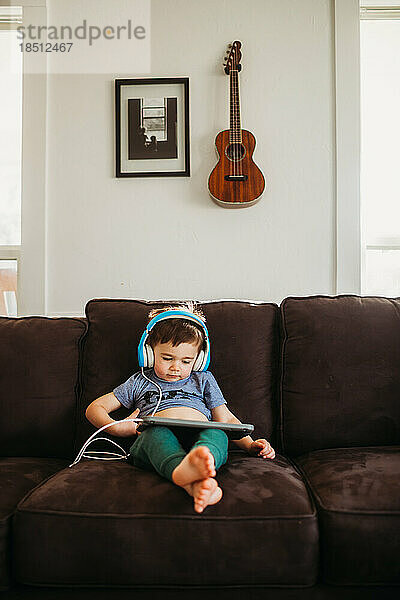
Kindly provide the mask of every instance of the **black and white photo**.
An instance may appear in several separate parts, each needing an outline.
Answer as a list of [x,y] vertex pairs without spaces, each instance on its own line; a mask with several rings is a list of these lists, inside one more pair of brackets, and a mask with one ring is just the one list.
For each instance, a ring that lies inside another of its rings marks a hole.
[[173,176],[190,176],[189,137],[189,78],[147,78],[145,79],[115,79],[116,121],[116,177]]

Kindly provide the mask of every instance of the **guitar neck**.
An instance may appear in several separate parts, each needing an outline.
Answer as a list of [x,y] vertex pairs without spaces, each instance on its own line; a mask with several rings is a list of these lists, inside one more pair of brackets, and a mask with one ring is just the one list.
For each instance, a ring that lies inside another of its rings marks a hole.
[[230,143],[242,143],[242,136],[240,118],[239,84],[238,71],[236,70],[231,70],[230,73]]

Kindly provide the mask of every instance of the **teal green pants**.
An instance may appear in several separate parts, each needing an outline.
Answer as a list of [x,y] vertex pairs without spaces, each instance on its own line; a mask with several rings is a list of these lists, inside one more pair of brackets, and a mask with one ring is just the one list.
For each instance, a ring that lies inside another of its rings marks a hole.
[[139,435],[130,449],[127,461],[135,466],[149,470],[154,470],[162,476],[172,481],[172,473],[186,455],[188,450],[197,446],[207,446],[214,457],[216,470],[227,461],[228,451],[228,439],[226,433],[219,429],[207,429],[197,430],[193,433],[187,430],[174,430],[164,426],[149,426]]

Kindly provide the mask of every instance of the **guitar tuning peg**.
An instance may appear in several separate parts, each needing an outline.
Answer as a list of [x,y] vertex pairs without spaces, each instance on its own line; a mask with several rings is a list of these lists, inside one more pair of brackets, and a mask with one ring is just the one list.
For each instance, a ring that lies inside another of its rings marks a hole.
[[232,44],[228,44],[228,48],[231,49],[232,48]]

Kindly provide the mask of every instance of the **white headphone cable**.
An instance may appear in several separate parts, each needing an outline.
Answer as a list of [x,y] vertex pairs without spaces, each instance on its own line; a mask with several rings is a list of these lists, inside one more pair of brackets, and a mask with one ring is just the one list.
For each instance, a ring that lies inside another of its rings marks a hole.
[[141,367],[142,374],[144,378],[148,380],[150,383],[155,384],[159,391],[159,399],[157,404],[152,414],[151,415],[152,417],[156,413],[162,398],[162,390],[160,386],[154,381],[148,378],[144,373],[144,369],[145,368]]
[[122,455],[115,453],[113,453],[117,458],[114,459],[126,459],[128,455],[122,447],[114,441],[107,438],[97,438],[96,440],[92,439],[100,432],[105,429],[121,422],[133,421],[136,422],[143,422],[143,419],[136,418],[134,419],[128,418],[130,419],[125,419],[111,423],[107,424],[94,432],[88,439],[84,444],[73,463],[68,466],[71,467],[78,463],[82,457],[100,460],[113,460],[111,459],[103,458],[99,458],[92,456],[87,453],[85,455],[85,451],[88,445],[93,441],[97,441],[97,439],[105,440],[110,442],[122,450],[123,454]]
[[[128,455],[122,447],[113,440],[103,437],[94,439],[96,435],[105,429],[116,424],[129,421],[138,422],[143,422],[143,419],[139,418],[124,419],[110,423],[100,428],[93,433],[84,444],[73,463],[68,466],[71,467],[78,463],[83,457],[96,460],[120,460],[127,459]],[[86,449],[92,441],[97,441],[99,440],[107,441],[118,447],[123,452],[120,454],[115,452],[97,451],[91,451],[85,454]],[[144,373],[143,367],[141,367],[143,377],[158,387],[159,393],[159,397],[158,402],[151,416],[152,416],[156,413],[162,398],[162,389],[157,383],[149,379]],[[92,456],[94,454],[111,454],[113,457],[108,458]]]

